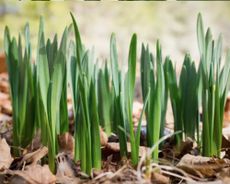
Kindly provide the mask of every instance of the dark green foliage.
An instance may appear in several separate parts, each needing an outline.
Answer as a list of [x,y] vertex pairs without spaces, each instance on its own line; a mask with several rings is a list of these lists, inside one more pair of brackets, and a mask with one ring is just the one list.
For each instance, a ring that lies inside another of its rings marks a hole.
[[[191,61],[191,57],[186,53],[184,60],[182,68],[179,79],[179,84],[177,84],[176,71],[173,67],[172,61],[168,58],[166,59],[167,67],[166,71],[167,71],[168,82],[172,107],[173,111],[174,119],[174,131],[182,131],[183,133],[177,135],[178,144],[180,144],[184,137],[190,137],[194,139],[197,132],[198,125],[199,121],[198,102],[198,89],[199,81],[194,62]],[[197,138],[199,135],[197,133]]]

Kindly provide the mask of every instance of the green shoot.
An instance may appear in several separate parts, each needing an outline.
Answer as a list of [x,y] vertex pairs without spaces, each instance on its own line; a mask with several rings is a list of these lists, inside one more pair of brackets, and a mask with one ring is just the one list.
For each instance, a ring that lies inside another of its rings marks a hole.
[[106,63],[102,69],[101,67],[98,71],[97,77],[98,89],[98,105],[99,117],[101,126],[105,129],[105,131],[108,135],[111,134],[112,130],[111,116],[112,112],[111,113],[112,105],[112,96],[113,98],[112,90],[110,86],[110,75],[108,66],[106,61]]
[[[190,137],[195,139],[195,134],[198,127],[199,122],[198,103],[198,74],[197,74],[194,62],[191,61],[191,57],[186,53],[184,60],[182,68],[179,79],[179,84],[177,84],[176,70],[173,66],[172,61],[168,58],[166,58],[166,62],[167,68],[166,66],[167,75],[169,86],[170,95],[174,118],[174,131],[182,131],[183,133],[177,135],[177,144],[180,144],[183,139],[183,134],[185,138],[186,137]],[[199,136],[199,134],[196,135]]]
[[125,84],[128,89],[127,88],[126,93],[123,93],[126,97],[127,102],[126,100],[125,102],[127,110],[127,116],[129,124],[130,137],[131,149],[131,157],[132,163],[135,167],[138,163],[139,157],[139,152],[138,150],[139,146],[136,142],[134,130],[134,125],[132,117],[133,104],[134,96],[135,83],[136,75],[136,50],[137,40],[136,35],[135,33],[132,37],[130,44],[128,62],[128,71],[126,77],[128,78],[125,80]]
[[198,45],[201,57],[200,68],[199,72],[202,86],[202,110],[203,116],[202,123],[203,121],[202,141],[203,155],[208,156],[214,156],[212,155],[220,156],[221,147],[222,141],[222,131],[224,110],[227,94],[229,89],[230,57],[230,53],[228,50],[225,62],[222,66],[221,60],[222,44],[222,39],[221,35],[216,42],[212,39],[211,29],[208,29],[205,35],[204,31],[202,18],[200,13],[197,20],[197,33]]
[[118,57],[117,52],[115,35],[113,34],[111,35],[110,44],[110,59],[112,74],[112,85],[114,93],[113,122],[115,128],[117,129],[113,130],[118,134],[119,140],[120,150],[120,154],[122,158],[122,159],[126,157],[127,157],[127,140],[125,123],[125,119],[124,118],[125,114],[124,110],[125,112],[124,106],[122,102],[122,95],[121,90],[123,83],[122,85],[122,81],[121,72],[119,71],[118,62]]
[[[161,48],[159,42],[157,42],[156,51],[156,62],[154,62],[153,56],[149,51],[148,47],[146,48],[142,44],[141,65],[141,76],[142,92],[143,100],[146,100],[147,94],[150,89],[150,98],[146,108],[145,112],[147,123],[147,147],[151,147],[159,140],[160,136],[161,128],[163,129],[162,122],[165,118],[165,114],[166,110],[167,100],[165,97],[166,92],[164,70],[162,60]],[[153,154],[154,161],[158,159],[158,145]],[[156,66],[156,73],[155,71]]]
[[81,164],[81,170],[91,176],[92,168],[101,169],[101,159],[100,140],[99,123],[98,110],[97,112],[98,106],[96,88],[97,86],[96,77],[90,68],[94,63],[93,62],[92,52],[84,51],[79,31],[74,17],[71,13],[74,28],[75,38],[75,51],[71,59],[71,84],[73,93],[75,116],[75,160],[79,159]]
[[[62,38],[61,43],[59,48],[57,48],[57,41],[55,36],[52,45],[48,39],[46,46],[45,43],[43,20],[41,18],[39,33],[38,42],[37,63],[37,82],[38,100],[37,104],[38,108],[38,118],[40,122],[41,128],[41,132],[43,140],[43,144],[48,146],[48,150],[49,165],[50,169],[54,172],[55,168],[55,157],[57,153],[57,136],[60,132],[60,110],[61,98],[63,89],[63,85],[66,73],[65,72],[66,54],[65,56],[67,41],[67,28],[64,32]],[[64,103],[65,104],[67,100],[65,98]],[[66,90],[65,86],[63,90]],[[63,126],[69,126],[67,124]]]
[[[35,67],[33,63],[32,64],[30,38],[29,25],[26,23],[24,35],[25,39],[25,48],[23,52],[21,37],[19,33],[18,43],[15,37],[11,38],[10,33],[8,27],[5,28],[4,43],[5,49],[6,59],[8,70],[11,95],[13,114],[13,124],[14,122],[13,131],[13,145],[16,147],[21,147],[25,148],[29,144],[31,143],[34,134],[35,128]],[[19,154],[19,152],[15,150],[15,154]]]

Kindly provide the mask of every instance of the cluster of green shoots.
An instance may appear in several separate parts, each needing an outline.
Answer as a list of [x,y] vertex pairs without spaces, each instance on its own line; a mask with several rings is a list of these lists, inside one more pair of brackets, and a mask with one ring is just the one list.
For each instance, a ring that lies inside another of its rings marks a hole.
[[[18,44],[15,38],[11,39],[9,30],[6,26],[5,33],[5,50],[9,74],[9,81],[10,81],[14,123],[13,130],[13,140],[14,146],[25,148],[31,141],[34,135],[35,130],[41,129],[42,143],[49,147],[49,160],[50,168],[54,171],[55,164],[54,160],[57,153],[57,135],[68,131],[69,126],[67,104],[67,87],[66,74],[67,70],[66,66],[67,60],[66,61],[67,41],[67,29],[64,31],[60,45],[58,46],[57,34],[52,41],[49,39],[45,40],[43,20],[41,18],[38,39],[37,57],[34,63],[31,57],[31,50],[29,28],[28,23],[25,27],[25,31],[24,35],[25,39],[25,50],[22,52],[22,43],[20,33],[19,35]],[[20,153],[16,150],[16,154]]]
[[215,42],[212,37],[211,31],[208,27],[206,34],[203,29],[203,25],[201,15],[199,15],[197,22],[197,30],[198,44],[201,57],[200,62],[199,71],[200,75],[200,82],[202,87],[201,92],[202,99],[201,101],[202,105],[203,121],[203,132],[202,136],[203,154],[208,156],[215,155],[219,156],[221,151],[222,139],[222,132],[223,122],[224,108],[226,101],[227,94],[229,90],[230,57],[230,52],[228,49],[225,61],[225,63],[221,63],[222,51],[222,39],[221,34]]
[[[64,30],[60,43],[56,34],[53,39],[45,39],[44,26],[43,20],[41,18],[38,36],[37,55],[36,60],[32,60],[29,27],[27,23],[24,33],[25,40],[22,44],[21,36],[17,39],[10,36],[9,28],[5,28],[5,52],[7,60],[12,101],[14,125],[13,130],[13,142],[15,147],[26,147],[31,143],[35,132],[40,131],[43,145],[48,147],[48,158],[50,169],[55,172],[55,158],[58,152],[58,135],[68,131],[69,126],[67,104],[67,92],[70,87],[72,95],[75,125],[74,136],[75,140],[74,151],[74,159],[80,161],[82,171],[90,175],[93,169],[101,169],[100,126],[104,129],[107,134],[116,133],[119,139],[121,159],[128,159],[127,140],[131,145],[131,160],[134,167],[139,163],[139,154],[141,127],[142,118],[145,114],[147,124],[146,131],[147,148],[155,147],[151,156],[145,161],[158,160],[159,145],[155,145],[164,134],[165,119],[167,108],[168,96],[170,97],[174,118],[174,132],[182,131],[175,136],[178,146],[186,137],[190,137],[198,142],[202,146],[203,155],[210,156],[214,155],[219,156],[221,148],[222,126],[225,101],[229,87],[230,59],[230,53],[227,54],[225,66],[221,66],[221,57],[222,41],[220,36],[216,45],[212,38],[210,29],[204,34],[201,15],[198,16],[197,27],[198,44],[201,56],[198,70],[189,54],[185,55],[178,83],[175,66],[169,56],[163,59],[159,40],[156,45],[156,57],[150,52],[148,46],[142,45],[140,60],[141,83],[143,102],[143,107],[137,127],[135,129],[132,117],[133,104],[135,92],[137,53],[137,35],[133,35],[130,42],[127,66],[127,71],[123,70],[119,63],[115,35],[111,34],[110,45],[110,58],[102,62],[95,58],[93,49],[88,49],[83,45],[78,27],[74,17],[71,13],[73,24]],[[202,121],[202,134],[200,138],[199,122]],[[71,39],[70,32],[74,32],[75,41]],[[200,106],[202,106],[202,119],[200,119]],[[15,154],[20,154],[19,150],[15,150]]]

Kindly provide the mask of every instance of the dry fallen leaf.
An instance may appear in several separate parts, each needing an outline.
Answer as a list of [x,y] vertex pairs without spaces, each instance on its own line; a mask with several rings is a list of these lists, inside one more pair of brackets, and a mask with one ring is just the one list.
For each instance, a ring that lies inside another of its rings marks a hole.
[[0,134],[2,135],[6,132],[12,130],[12,117],[8,116],[9,115],[1,114],[0,112]]
[[222,171],[224,168],[229,167],[230,167],[230,161],[226,159],[211,158],[209,157],[195,156],[188,154],[187,154],[183,156],[180,161],[177,165],[177,167],[192,175],[194,175],[201,178],[215,178],[218,172]]
[[59,153],[56,159],[57,165],[57,170],[56,177],[60,179],[60,178],[67,177],[74,177],[76,173],[74,169],[74,163],[68,155],[64,153],[60,153],[60,155]]
[[[4,73],[2,73],[0,72],[0,80],[5,80],[5,81],[8,81],[8,73],[7,73],[7,70],[6,69]],[[1,56],[0,57],[1,58]],[[0,62],[2,62],[0,61]],[[0,60],[1,60],[1,59]]]
[[229,184],[230,182],[230,168],[224,168],[220,173],[219,172],[217,176],[223,183],[224,184]]
[[36,165],[38,161],[46,155],[47,155],[48,151],[48,148],[47,147],[43,147],[33,152],[29,153],[26,154],[21,157],[18,158],[14,160],[12,164],[11,165],[10,169],[19,169],[23,168],[24,165]]
[[175,151],[177,159],[178,158],[180,158],[186,154],[192,153],[190,152],[192,151],[194,147],[194,143],[193,139],[192,139],[188,137],[187,137],[185,141],[182,141],[182,142],[179,147],[179,149],[178,151],[176,145],[175,147],[176,151]]
[[33,165],[37,164],[38,161],[46,155],[47,155],[48,151],[48,148],[44,146],[44,147],[41,148],[31,153],[27,153],[27,154],[23,156],[22,162],[31,163],[29,164]]
[[0,102],[1,106],[4,102],[8,100],[9,102],[10,99],[9,94],[0,92],[0,99],[1,101]]
[[169,184],[170,182],[170,181],[169,177],[167,177],[165,176],[160,173],[156,172],[152,172],[152,179],[151,177],[152,183],[163,184]]
[[56,182],[56,178],[55,175],[52,174],[48,166],[49,165],[40,166],[42,165],[30,165],[25,167],[25,170],[21,171],[22,170],[17,170],[15,171],[9,170],[8,173],[9,174],[13,176],[10,183],[18,184],[19,183],[39,184],[53,184]]
[[137,173],[132,167],[126,165],[124,166],[118,170],[110,177],[109,177],[107,181],[104,182],[106,183],[128,183],[137,184],[144,183],[143,179],[138,178]]
[[42,147],[41,134],[41,130],[40,130],[36,131],[36,132],[33,138],[31,143],[23,150],[23,154],[25,154],[29,152],[33,152],[41,148]]
[[5,93],[9,93],[9,86],[8,81],[2,80],[0,82],[0,91]]
[[3,102],[5,103],[1,105],[1,112],[4,114],[8,114],[6,115],[12,116],[12,109],[11,102],[7,100],[8,101]]
[[10,149],[10,148],[5,139],[1,139],[0,137],[0,171],[6,169],[8,169],[10,166],[13,160],[11,156]]
[[[65,133],[58,136],[58,140],[60,152],[63,152],[73,155],[74,151],[74,147],[75,141],[72,135],[68,132]],[[105,133],[101,127],[100,128],[100,138],[101,146],[105,146],[106,145],[108,141],[108,137],[106,133]]]

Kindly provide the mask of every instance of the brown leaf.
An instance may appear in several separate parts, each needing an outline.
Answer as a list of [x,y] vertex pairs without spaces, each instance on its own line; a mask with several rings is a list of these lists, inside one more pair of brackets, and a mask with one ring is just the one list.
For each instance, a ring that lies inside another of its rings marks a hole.
[[1,139],[0,137],[0,171],[6,169],[8,169],[9,168],[11,164],[13,159],[12,159],[10,151],[10,148],[5,139]]
[[[112,177],[108,178],[108,180],[103,182],[107,183],[128,183],[137,184],[144,183],[143,180],[138,178],[137,173],[132,167],[126,165],[124,166],[115,172]],[[99,183],[98,181],[97,183]]]
[[68,155],[64,153],[60,153],[60,155],[59,153],[56,159],[57,163],[57,170],[56,177],[59,179],[67,177],[74,177],[76,175],[76,171],[74,169],[74,161],[72,160],[71,159]]
[[1,73],[0,71],[0,80],[3,80],[8,81],[8,74],[6,70],[4,73]]
[[9,94],[4,93],[0,92],[0,101],[1,99],[0,103],[2,106],[3,102],[5,102],[5,100],[9,101]]
[[22,162],[31,163],[29,164],[33,165],[37,164],[38,161],[46,155],[47,155],[48,151],[48,148],[44,146],[44,147],[41,148],[31,153],[27,153],[26,156],[25,154],[22,160]]
[[10,131],[12,128],[12,117],[8,116],[9,115],[1,114],[0,112],[0,133],[1,135],[8,131]]
[[10,170],[9,169],[8,174],[13,175],[13,177],[11,181],[11,183],[21,183],[38,184],[53,184],[56,182],[56,178],[55,175],[52,174],[48,166],[49,165],[40,166],[42,165],[31,165],[24,168],[26,169],[22,171],[18,170],[14,171]]
[[9,85],[7,81],[1,80],[0,83],[0,91],[5,93],[9,93]]
[[156,172],[152,172],[152,179],[151,177],[152,183],[163,184],[169,184],[170,183],[170,179],[169,178],[165,176],[160,173]]
[[7,100],[7,101],[4,102],[4,104],[2,104],[1,108],[1,112],[4,114],[6,114],[10,116],[12,115],[12,109],[11,102]]
[[12,136],[13,132],[12,134],[13,128],[12,117],[0,113],[0,134],[1,138],[7,139],[6,140],[6,142],[10,145],[12,145],[13,140]]
[[194,142],[191,138],[187,137],[185,141],[181,141],[183,142],[180,144],[179,150],[177,150],[178,152],[176,153],[176,157],[179,158],[180,158],[186,154],[190,153],[193,149],[194,145],[193,147]]
[[10,168],[13,169],[21,169],[24,165],[28,165],[28,164],[32,165],[36,165],[38,161],[46,155],[47,155],[48,151],[48,148],[47,147],[43,147],[31,153],[28,153],[19,158],[15,159],[13,163],[12,163]]
[[[68,132],[65,133],[60,135],[58,135],[58,140],[60,152],[63,152],[69,154],[73,157],[75,141],[72,135]],[[108,137],[106,133],[105,133],[101,127],[100,128],[100,138],[101,146],[106,146],[106,145],[108,142]]]
[[42,147],[41,136],[41,130],[40,130],[36,131],[36,132],[33,138],[31,143],[25,148],[27,149],[24,149],[23,154],[25,154],[29,152],[33,152],[41,148]]
[[224,184],[229,184],[230,182],[230,168],[224,168],[220,173],[219,172],[217,176],[223,183]]
[[214,158],[198,156],[195,156],[187,154],[186,155],[182,157],[180,161],[177,165],[178,168],[182,169],[186,172],[192,175],[194,175],[201,178],[211,178],[216,177],[216,173],[221,171],[223,168],[228,167],[230,166],[229,161],[230,160]]

